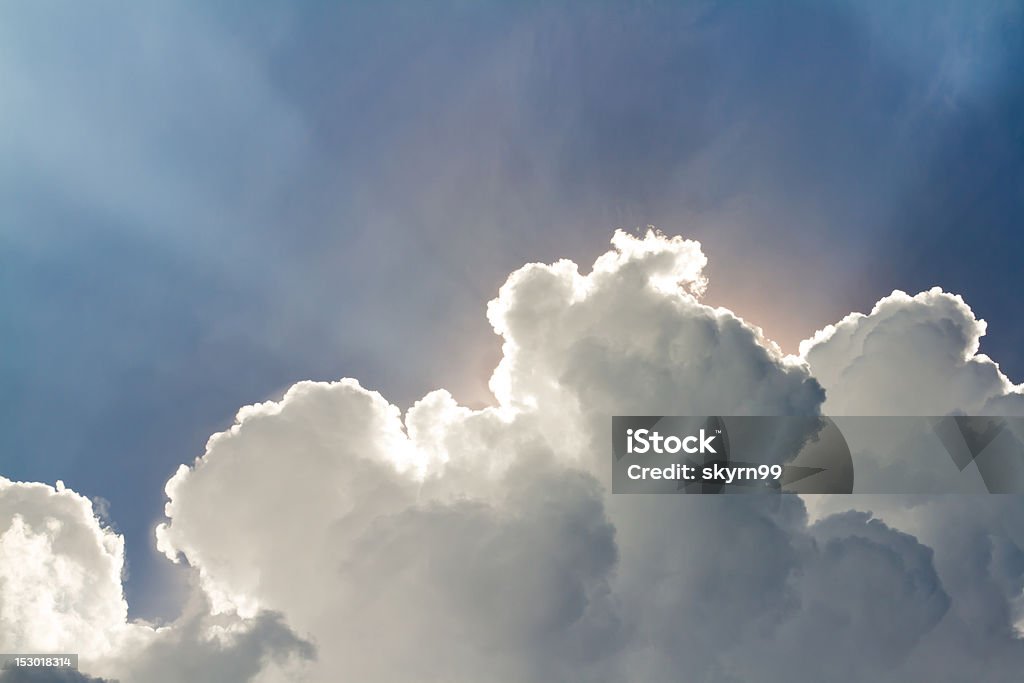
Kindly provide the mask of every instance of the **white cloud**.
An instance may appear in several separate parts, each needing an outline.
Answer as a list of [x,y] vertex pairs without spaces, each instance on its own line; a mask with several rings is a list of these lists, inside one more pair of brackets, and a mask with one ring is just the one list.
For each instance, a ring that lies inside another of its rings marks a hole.
[[0,478],[0,624],[0,652],[22,652],[31,647],[47,651],[82,651],[104,656],[113,650],[127,629],[127,604],[123,598],[120,573],[123,565],[123,542],[119,536],[98,526],[90,501],[59,485],[55,488],[41,484],[20,484]]
[[953,412],[988,415],[1010,395],[1019,396],[1018,389],[1001,373],[997,364],[977,350],[987,325],[985,321],[977,319],[961,297],[935,288],[912,297],[899,290],[879,301],[868,315],[855,313],[817,332],[812,338],[801,343],[800,351],[816,378],[826,388],[828,397],[823,409],[830,415],[943,415]]
[[[197,568],[201,592],[188,616],[162,631],[127,623],[120,591],[120,540],[100,528],[85,500],[67,491],[59,494],[79,501],[82,533],[93,539],[81,551],[57,545],[50,527],[40,539],[19,531],[11,548],[33,544],[44,563],[85,562],[109,544],[103,593],[68,584],[78,599],[97,606],[82,623],[82,637],[109,639],[111,649],[103,670],[129,680],[176,680],[182,660],[204,663],[209,680],[407,681],[694,680],[707,681],[904,680],[985,666],[990,680],[1009,680],[1020,664],[1020,648],[1011,631],[1024,554],[1014,534],[990,535],[1002,559],[966,547],[1000,517],[948,506],[915,519],[909,503],[882,511],[886,521],[850,511],[809,521],[802,499],[788,496],[609,496],[608,417],[613,414],[814,414],[833,405],[856,410],[876,391],[886,411],[908,404],[913,394],[882,370],[893,361],[941,408],[933,381],[953,382],[958,392],[940,399],[972,411],[1013,390],[991,362],[974,355],[982,328],[959,299],[935,292],[886,298],[870,316],[850,317],[803,348],[804,358],[785,358],[757,330],[727,311],[700,304],[705,258],[696,243],[649,232],[641,238],[620,232],[588,275],[571,263],[531,264],[512,274],[487,314],[503,341],[503,357],[490,382],[498,404],[478,411],[462,407],[445,391],[432,392],[403,415],[384,398],[353,381],[298,383],[279,400],[241,409],[234,427],[211,438],[204,455],[167,482],[167,521],[157,530],[160,550]],[[145,629],[138,651],[117,644],[116,633]],[[965,522],[956,532],[928,521],[958,516]],[[957,668],[933,666],[950,651],[963,659]],[[984,567],[984,590],[965,579]],[[1019,503],[1007,502],[1007,518],[1022,514]],[[24,580],[25,586],[50,580],[41,572]],[[28,609],[21,590],[10,609]],[[65,618],[45,611],[39,621]]]
[[[831,416],[909,415],[914,416],[1021,414],[1024,409],[1024,394],[1003,375],[996,363],[979,351],[980,340],[986,330],[986,322],[978,319],[961,298],[935,288],[912,297],[898,290],[879,301],[868,315],[852,313],[835,325],[829,325],[801,344],[801,357],[827,392],[822,411]],[[840,423],[857,463],[855,491],[898,492],[986,492],[985,484],[975,467],[960,473],[951,463],[927,420],[881,421],[846,421]]]
[[[1000,372],[997,364],[977,350],[986,328],[961,298],[935,288],[912,297],[898,291],[880,301],[868,315],[852,314],[834,326],[829,326],[801,345],[801,353],[828,394],[823,408],[827,414],[895,415],[994,414],[1020,415],[1024,410],[1021,389]],[[932,637],[919,647],[918,656],[908,662],[904,680],[977,680],[983,659],[986,680],[1014,680],[1024,661],[1024,647],[1012,634],[1024,615],[1024,534],[1024,505],[1019,496],[967,495],[916,496],[884,495],[853,497],[809,496],[807,504],[817,518],[855,505],[867,509],[916,537],[934,551],[934,562],[944,586],[953,598],[950,610]],[[858,460],[858,481],[873,476],[890,476],[896,471],[920,481],[933,474],[920,466],[929,460],[906,444],[921,440],[904,440],[901,448],[884,447],[884,443],[900,443],[902,425],[892,425],[884,431],[856,434],[856,440],[864,449]],[[871,456],[887,454],[883,462]]]
[[[56,488],[44,484],[13,482],[0,477],[0,653],[77,653],[83,671],[128,681],[167,682],[187,680],[212,682],[249,680],[263,665],[313,656],[309,646],[296,638],[274,614],[262,613],[251,620],[209,617],[202,597],[186,616],[168,628],[155,628],[144,623],[129,623],[121,584],[124,555],[123,538],[101,525],[89,500],[57,483]],[[69,671],[55,679],[48,673],[3,672],[0,681],[94,680]]]

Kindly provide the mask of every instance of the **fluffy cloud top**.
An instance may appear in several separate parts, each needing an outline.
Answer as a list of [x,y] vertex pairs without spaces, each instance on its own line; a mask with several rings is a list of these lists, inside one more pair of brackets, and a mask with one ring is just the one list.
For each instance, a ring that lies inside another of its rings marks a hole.
[[67,489],[60,482],[55,489],[42,484],[16,484],[0,477],[0,624],[0,652],[44,651],[57,652],[90,652],[102,657],[111,653],[130,628],[126,623],[127,605],[122,594],[123,541],[119,536],[97,524],[90,501]]
[[[176,624],[159,629],[143,623],[129,623],[121,582],[124,561],[122,537],[100,524],[90,501],[57,483],[56,487],[35,483],[17,483],[0,477],[0,651],[8,653],[77,653],[83,670],[128,681],[152,682],[249,680],[265,665],[313,657],[310,645],[295,638],[276,615],[264,612],[244,622],[236,617],[211,617],[201,595]],[[100,680],[71,671],[6,670],[0,673],[0,682],[33,681],[87,681]]]
[[879,301],[868,315],[852,313],[836,324],[825,327],[800,345],[800,352],[815,376],[829,392],[825,412],[834,415],[943,415],[954,412],[969,414],[1020,414],[1021,394],[988,356],[978,353],[980,341],[986,330],[986,321],[977,319],[961,297],[934,288],[912,297],[898,290]]
[[[813,522],[796,496],[609,496],[607,422],[611,414],[818,414],[822,409],[881,413],[909,405],[917,382],[929,412],[973,410],[1020,397],[994,364],[975,353],[984,328],[960,299],[939,292],[887,297],[867,316],[850,316],[803,345],[801,358],[785,357],[755,328],[729,312],[700,304],[706,260],[697,243],[650,232],[638,238],[620,231],[587,275],[570,262],[527,265],[511,275],[487,313],[503,344],[503,356],[491,380],[495,406],[469,410],[443,390],[428,394],[405,414],[355,381],[298,383],[279,400],[242,408],[233,427],[210,438],[205,454],[168,481],[166,519],[157,532],[160,550],[196,569],[197,602],[178,623],[162,629],[127,623],[120,589],[121,541],[97,523],[86,501],[68,491],[8,482],[0,491],[0,509],[11,520],[0,540],[0,553],[33,552],[39,563],[0,564],[0,642],[40,647],[47,622],[60,626],[60,645],[81,651],[83,642],[98,642],[93,672],[129,681],[194,680],[198,669],[220,681],[548,681],[552,680],[837,681],[961,680],[966,671],[985,671],[989,681],[1015,681],[1023,653],[1012,628],[1024,567],[1023,539],[990,527],[995,513],[940,504],[916,520],[909,500],[872,514],[818,508]],[[34,609],[29,594],[55,577],[72,600]],[[955,513],[968,520],[957,534],[926,522]],[[98,568],[99,591],[83,579],[84,567]],[[990,538],[987,548],[965,547],[981,532]],[[77,546],[60,540],[69,527],[83,540]]]

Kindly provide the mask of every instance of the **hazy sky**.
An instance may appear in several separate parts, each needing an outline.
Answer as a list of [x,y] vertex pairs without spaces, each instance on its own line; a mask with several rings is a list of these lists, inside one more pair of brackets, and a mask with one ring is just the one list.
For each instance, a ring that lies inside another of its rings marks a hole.
[[731,307],[793,352],[799,339],[898,288],[914,292],[936,285],[961,294],[990,326],[982,345],[1014,380],[1024,379],[1024,318],[1019,313],[1024,202],[1024,37],[1018,2],[790,3],[382,3],[67,4],[59,12],[35,2],[0,5],[0,474],[17,480],[64,481],[83,494],[105,498],[129,549],[128,599],[134,615],[173,616],[173,591],[158,591],[167,562],[154,554],[152,531],[163,509],[162,487],[177,466],[201,454],[208,435],[229,425],[238,406],[275,397],[296,380],[353,376],[403,407],[440,385],[471,406],[488,402],[486,383],[500,346],[483,313],[507,274],[523,263],[568,257],[585,264],[604,251],[614,228],[648,225],[701,240],[710,260],[708,303]]

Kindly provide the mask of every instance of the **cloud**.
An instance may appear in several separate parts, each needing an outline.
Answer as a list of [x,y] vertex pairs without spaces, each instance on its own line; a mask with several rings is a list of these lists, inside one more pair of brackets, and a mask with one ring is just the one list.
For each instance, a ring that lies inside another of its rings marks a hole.
[[[801,344],[801,356],[827,393],[823,411],[830,415],[1019,415],[1024,409],[1024,394],[1001,371],[996,362],[978,351],[987,326],[960,297],[935,288],[912,296],[898,290],[878,302],[868,314],[852,313],[834,325],[829,325]],[[949,459],[937,444],[929,421],[845,421],[842,428],[858,462],[856,490],[883,492],[915,491],[966,492],[986,491],[980,476],[973,469],[960,474],[953,468],[943,468]],[[944,461],[936,466],[936,456]]]
[[[965,378],[954,398],[973,410],[1012,391],[987,359],[973,356],[981,328],[960,300],[938,293],[886,299],[870,316],[850,317],[803,347],[803,358],[785,357],[754,325],[700,302],[706,261],[699,244],[650,231],[640,237],[617,231],[611,249],[584,275],[574,263],[530,264],[513,273],[488,308],[488,319],[503,340],[503,356],[490,381],[497,404],[473,411],[438,389],[405,413],[354,380],[297,383],[280,400],[244,407],[231,428],[210,438],[205,454],[167,482],[166,521],[157,530],[158,546],[168,557],[195,568],[198,589],[187,615],[164,629],[125,623],[117,536],[99,527],[85,498],[39,485],[8,485],[9,491],[38,490],[42,520],[65,498],[72,502],[87,542],[79,550],[56,544],[56,526],[33,527],[43,564],[84,563],[105,546],[105,592],[97,597],[71,582],[69,590],[97,614],[80,620],[82,634],[110,645],[94,672],[129,680],[314,681],[589,681],[690,679],[699,681],[904,680],[984,668],[990,680],[1015,680],[1022,652],[1012,629],[1024,565],[1015,533],[990,533],[988,547],[971,547],[1001,515],[942,503],[916,521],[912,500],[874,514],[847,509],[863,499],[845,499],[830,515],[795,496],[610,496],[607,420],[611,414],[818,414],[824,407],[865,405],[872,387],[884,396],[885,409],[900,405],[902,387],[879,369],[897,362],[929,393],[932,371]],[[900,342],[929,353],[911,366]],[[42,612],[38,622],[71,618],[53,610]],[[956,668],[937,666],[950,652],[961,658]],[[1019,503],[1006,502],[1005,518],[1023,514]],[[9,602],[26,611],[28,590]],[[35,537],[19,530],[12,549]],[[48,581],[48,574],[31,575],[24,585]],[[931,524],[960,516],[960,527]],[[967,578],[984,568],[978,587]]]
[[127,623],[127,605],[122,596],[123,541],[119,536],[98,526],[91,502],[58,484],[56,488],[40,484],[19,484],[0,478],[0,620],[5,626],[0,632],[0,651],[23,652],[28,648],[59,652],[89,652],[101,657],[111,652],[131,628]]
[[943,415],[953,412],[988,415],[999,413],[998,407],[1020,409],[1020,391],[999,371],[999,366],[986,355],[978,353],[981,337],[986,333],[987,323],[977,318],[961,297],[946,293],[937,287],[912,297],[898,290],[879,301],[868,315],[853,313],[835,325],[829,325],[801,344],[800,351],[815,377],[826,389],[828,398],[823,408],[831,415]]
[[[878,302],[869,314],[852,314],[801,344],[801,354],[828,395],[823,409],[829,414],[936,415],[955,413],[986,415],[1021,415],[1023,394],[978,347],[987,327],[960,297],[935,288],[912,296],[898,291]],[[961,495],[921,496],[887,495],[845,498],[822,496],[806,497],[813,515],[820,518],[856,505],[911,534],[933,551],[935,567],[952,600],[949,612],[929,639],[918,648],[918,656],[907,662],[904,680],[965,680],[979,677],[979,659],[986,660],[986,680],[1013,680],[1013,670],[1024,664],[1024,650],[1018,637],[1024,611],[1021,595],[1024,590],[1024,534],[1024,506],[1019,496]],[[863,451],[858,456],[858,479],[891,476],[894,471],[923,481],[932,474],[920,466],[929,460],[907,445],[926,441],[906,438],[905,426],[895,425],[884,431],[854,435]]]
[[111,681],[86,675],[74,669],[62,669],[58,670],[46,669],[19,668],[0,671],[0,683],[116,683],[116,681]]
[[210,616],[208,602],[198,598],[186,616],[167,627],[157,629],[147,641],[138,644],[139,650],[127,645],[112,659],[103,663],[104,669],[116,673],[116,677],[126,682],[167,683],[193,682],[210,683],[276,680],[289,680],[300,673],[308,661],[315,657],[315,647],[300,638],[285,624],[281,615],[264,611],[248,619],[240,619],[233,615]]
[[[264,667],[313,657],[312,648],[285,627],[279,615],[263,612],[245,621],[233,616],[211,617],[204,596],[198,595],[184,617],[167,627],[157,628],[141,622],[129,623],[121,582],[124,563],[124,539],[100,523],[89,500],[57,483],[56,487],[35,483],[18,483],[0,477],[0,651],[11,653],[78,653],[83,671],[127,681],[169,682],[182,681],[250,681]],[[100,681],[73,671],[7,670],[0,674],[0,681]]]

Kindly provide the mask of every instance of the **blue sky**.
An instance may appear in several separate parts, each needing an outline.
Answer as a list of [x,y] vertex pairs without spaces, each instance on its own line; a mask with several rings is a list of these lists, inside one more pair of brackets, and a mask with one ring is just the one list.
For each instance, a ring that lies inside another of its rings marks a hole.
[[390,3],[187,3],[145,6],[9,4],[0,9],[0,297],[0,474],[16,479],[56,481],[105,500],[129,547],[128,602],[140,617],[168,616],[176,610],[166,563],[152,548],[152,529],[162,512],[162,487],[176,467],[202,453],[206,437],[229,424],[238,406],[273,397],[296,380],[354,376],[404,407],[439,385],[474,406],[487,401],[486,380],[499,351],[482,311],[508,273],[524,262],[568,257],[584,264],[603,251],[614,228],[652,224],[703,242],[711,262],[708,302],[732,307],[794,352],[797,340],[898,288],[914,292],[937,284],[962,295],[990,325],[983,346],[1014,380],[1024,379],[1024,324],[1018,304],[1024,206],[1024,52],[1015,2],[793,3]]

